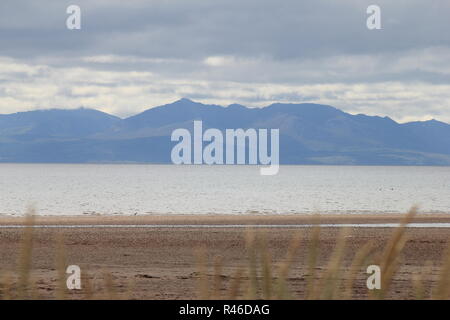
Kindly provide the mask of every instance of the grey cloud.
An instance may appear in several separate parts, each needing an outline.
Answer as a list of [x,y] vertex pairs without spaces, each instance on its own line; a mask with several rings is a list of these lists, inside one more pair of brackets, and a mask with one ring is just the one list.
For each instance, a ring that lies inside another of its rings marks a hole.
[[[53,107],[102,106],[105,111],[126,115],[160,103],[164,103],[184,96],[209,102],[225,104],[234,102],[259,106],[278,100],[289,102],[312,101],[332,104],[350,111],[390,115],[396,118],[440,116],[448,121],[450,115],[450,89],[450,19],[450,2],[446,0],[427,1],[419,0],[375,1],[382,9],[382,30],[370,31],[366,28],[366,8],[373,0],[282,0],[172,0],[168,1],[158,0],[96,0],[57,1],[51,0],[1,0],[0,5],[0,91],[4,99],[0,99],[1,112],[12,111],[41,106]],[[65,28],[66,7],[76,3],[82,8],[82,31],[70,31]]]
[[280,1],[270,0],[226,0],[204,1],[199,0],[143,1],[96,1],[80,0],[75,2],[82,8],[83,29],[76,32],[65,30],[65,9],[72,1],[25,1],[3,0],[0,5],[1,41],[6,44],[1,50],[9,55],[31,58],[42,55],[115,54],[136,55],[150,57],[203,57],[213,55],[257,56],[262,54],[278,59],[324,56],[332,54],[357,54],[404,50],[449,44],[448,25],[448,14],[450,7],[448,1],[427,2],[422,0],[394,1],[381,0],[376,2],[382,7],[383,31],[369,32],[365,26],[366,15],[365,10],[372,1],[364,0],[336,1],[316,0],[305,1],[289,0]]

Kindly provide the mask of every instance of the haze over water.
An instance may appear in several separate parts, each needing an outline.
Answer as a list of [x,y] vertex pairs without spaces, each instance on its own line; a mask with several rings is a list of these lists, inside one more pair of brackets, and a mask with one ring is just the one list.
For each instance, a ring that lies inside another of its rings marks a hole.
[[79,164],[0,164],[0,215],[22,215],[31,204],[42,215],[125,214],[237,214],[260,213],[264,214],[359,213],[402,213],[417,203],[421,212],[441,212],[450,213],[450,167],[312,166],[282,166],[277,176],[260,176],[258,166],[204,166]]

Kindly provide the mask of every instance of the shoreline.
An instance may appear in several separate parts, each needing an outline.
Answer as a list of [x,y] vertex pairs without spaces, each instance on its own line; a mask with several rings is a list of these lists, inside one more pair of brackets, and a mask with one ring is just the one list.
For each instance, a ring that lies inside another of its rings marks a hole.
[[[322,215],[290,214],[258,214],[236,215],[219,214],[213,215],[185,215],[181,214],[169,215],[144,215],[136,216],[114,215],[93,215],[67,216],[63,215],[55,216],[33,216],[33,224],[40,225],[153,225],[265,225],[306,225],[323,224],[327,225],[340,224],[389,224],[401,222],[405,214],[355,214],[326,214]],[[450,214],[417,214],[410,223],[450,223]],[[26,216],[0,216],[0,226],[15,225],[25,225],[28,221]]]

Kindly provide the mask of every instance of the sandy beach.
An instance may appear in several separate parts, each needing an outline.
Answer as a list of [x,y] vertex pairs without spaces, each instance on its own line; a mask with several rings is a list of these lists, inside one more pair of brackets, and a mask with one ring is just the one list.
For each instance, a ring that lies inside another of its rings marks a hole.
[[[96,298],[151,299],[197,299],[202,292],[201,285],[209,280],[217,288],[210,293],[210,298],[228,298],[235,282],[240,284],[238,297],[244,296],[249,277],[245,271],[249,263],[249,250],[245,245],[252,228],[221,228],[220,225],[268,225],[252,232],[257,234],[257,240],[266,242],[275,278],[278,265],[286,260],[286,254],[294,236],[299,237],[300,245],[294,256],[287,280],[287,284],[293,298],[302,299],[306,290],[308,271],[307,260],[313,228],[288,227],[291,225],[310,224],[319,221],[311,216],[299,215],[251,215],[243,216],[219,215],[209,216],[178,215],[174,216],[118,216],[36,217],[34,224],[60,226],[89,225],[91,228],[34,228],[32,234],[32,257],[30,269],[30,285],[26,295],[37,299],[55,298],[58,293],[58,264],[81,266],[83,289],[79,291],[66,291],[64,297],[72,299]],[[399,268],[394,278],[387,298],[412,299],[417,292],[413,279],[421,279],[421,287],[425,296],[429,295],[439,276],[444,253],[450,242],[450,228],[408,228],[406,232],[407,241],[404,249],[400,255]],[[25,219],[16,217],[0,217],[0,293],[14,295],[14,287],[20,273],[18,266],[20,260],[23,229],[10,227],[25,224]],[[346,248],[339,268],[345,270],[349,268],[356,254],[367,242],[373,241],[374,260],[393,234],[394,228],[358,228],[350,228],[346,238]],[[315,267],[319,282],[336,246],[336,240],[343,228],[337,227],[321,228],[317,263]],[[329,215],[320,217],[320,224],[396,223],[402,219],[401,215]],[[367,276],[362,266],[355,277],[353,298],[367,298],[368,292],[365,283]],[[415,217],[413,222],[430,223],[450,223],[450,215],[429,214]],[[187,227],[171,228],[145,228],[138,225],[191,225]],[[98,227],[94,225],[121,225],[117,228]],[[214,228],[196,227],[192,225],[212,225]],[[269,225],[285,225],[283,228],[274,228]],[[340,276],[345,281],[345,273]],[[136,226],[131,229],[125,225]]]

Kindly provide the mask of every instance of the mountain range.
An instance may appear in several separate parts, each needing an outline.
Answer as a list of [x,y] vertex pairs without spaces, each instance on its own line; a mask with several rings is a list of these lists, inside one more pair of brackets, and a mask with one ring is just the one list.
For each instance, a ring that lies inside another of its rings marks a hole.
[[249,108],[235,103],[226,107],[198,103],[187,99],[182,99],[173,103],[149,109],[141,113],[124,119],[96,110],[83,108],[72,110],[50,109],[0,115],[0,162],[19,163],[170,163],[171,148],[176,144],[169,139],[172,131],[177,128],[192,129],[194,120],[202,120],[204,128],[232,129],[241,128],[280,128],[280,163],[285,164],[375,165],[450,165],[450,125],[436,120],[399,123],[387,117],[349,114],[331,106],[310,103],[296,104],[277,103],[261,108]]

